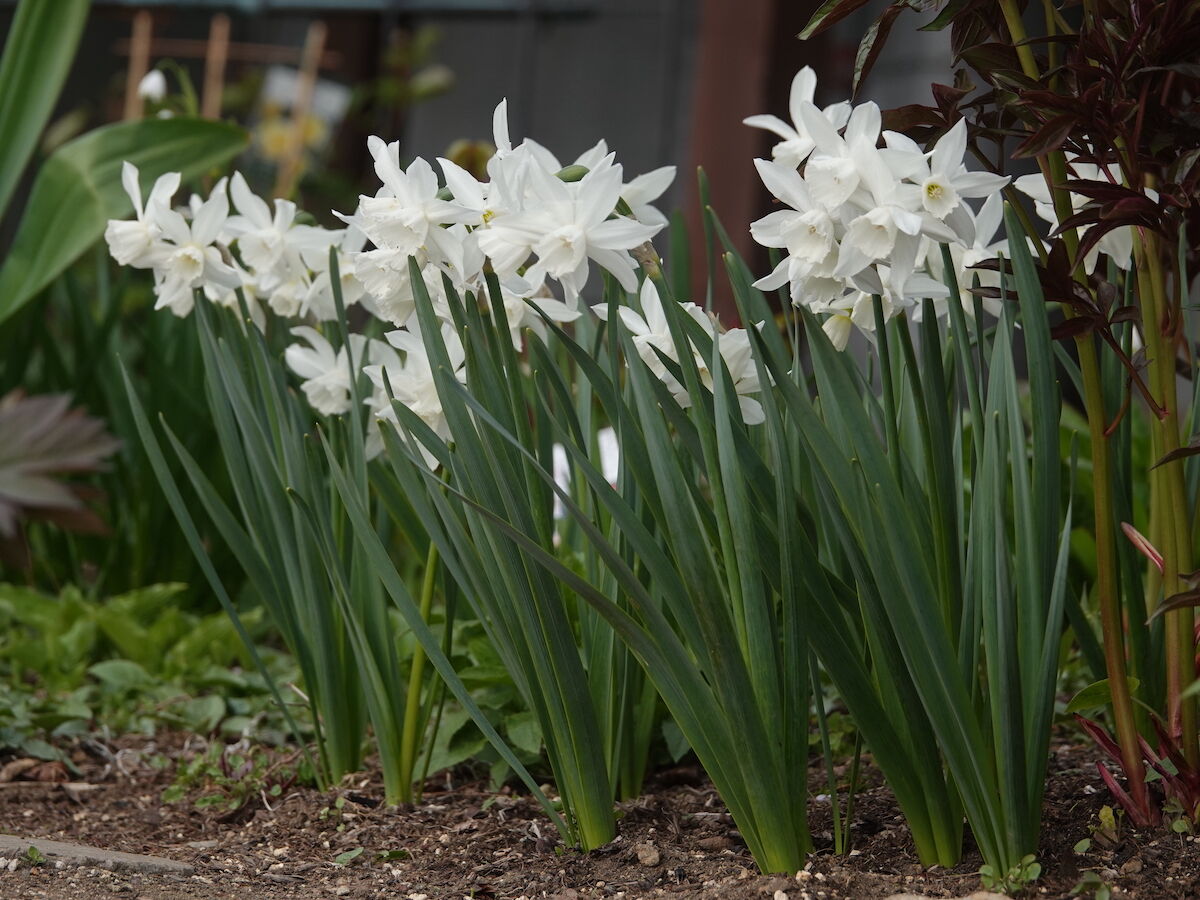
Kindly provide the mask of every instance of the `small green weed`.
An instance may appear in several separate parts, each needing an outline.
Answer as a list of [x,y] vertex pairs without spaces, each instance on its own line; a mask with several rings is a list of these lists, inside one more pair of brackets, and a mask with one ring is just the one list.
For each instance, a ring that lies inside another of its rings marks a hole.
[[1018,892],[1030,886],[1041,875],[1041,865],[1033,854],[1028,854],[1006,872],[998,873],[991,865],[985,865],[980,868],[979,873],[984,889],[1009,894]]
[[163,803],[177,803],[191,796],[195,808],[218,808],[225,812],[235,812],[256,796],[269,803],[270,799],[280,797],[296,782],[313,782],[313,774],[297,753],[282,755],[258,745],[251,746],[246,740],[233,744],[211,743],[204,752],[181,764],[171,785],[163,791]]

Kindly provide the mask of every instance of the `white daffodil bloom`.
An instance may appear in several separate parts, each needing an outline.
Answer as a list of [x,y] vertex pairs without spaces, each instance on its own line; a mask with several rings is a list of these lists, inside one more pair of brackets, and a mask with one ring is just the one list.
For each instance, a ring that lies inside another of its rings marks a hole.
[[[337,246],[338,273],[343,305],[347,308],[363,299],[365,288],[355,273],[355,259],[365,246],[366,235],[354,225],[339,232],[341,238]],[[337,316],[328,253],[312,259],[310,265],[315,274],[301,307],[301,314],[314,316],[321,321],[333,321]]]
[[424,158],[416,158],[405,171],[400,168],[398,142],[387,144],[374,135],[368,139],[368,146],[374,160],[374,167],[384,186],[375,197],[361,196],[358,213],[353,220],[343,218],[359,227],[378,248],[392,251],[406,258],[421,252],[427,253],[436,262],[454,255],[453,238],[441,225],[471,221],[470,212],[455,204],[438,197],[439,186],[433,169]]
[[300,261],[302,256],[318,259],[326,257],[330,247],[340,243],[343,231],[295,224],[296,204],[286,200],[276,198],[274,214],[264,200],[253,194],[240,172],[235,172],[230,181],[230,194],[239,215],[231,216],[225,226],[226,233],[236,240],[241,259],[258,274],[266,279],[272,274],[284,281],[290,274],[287,270],[300,271],[309,268]]
[[949,294],[949,290],[944,283],[923,272],[914,271],[910,266],[901,278],[887,265],[878,264],[861,271],[852,280],[852,284],[865,295],[880,295],[885,301],[888,309],[909,309],[924,299],[946,298]]
[[[832,314],[822,323],[822,329],[829,338],[836,350],[844,351],[854,330],[858,328],[873,344],[875,340],[875,319],[874,302],[871,295],[857,290],[828,306],[827,311]],[[891,319],[895,311],[887,298],[882,297],[881,309],[885,322]]]
[[[789,113],[792,120],[790,124],[773,115],[768,114],[751,116],[743,120],[743,124],[769,131],[784,139],[772,147],[772,158],[780,164],[794,169],[800,166],[808,157],[815,147],[815,143],[809,133],[801,115],[802,104],[812,105],[816,84],[816,76],[811,67],[805,66],[793,78],[789,98]],[[835,131],[839,130],[846,124],[851,112],[851,106],[846,101],[827,106],[821,113]]]
[[651,203],[657,199],[671,186],[676,174],[676,166],[665,166],[638,176],[623,186],[620,197],[629,207],[636,220],[645,224],[665,227],[668,223],[667,217]]
[[[765,413],[760,402],[749,394],[761,392],[761,384],[753,354],[748,330],[739,328],[732,329],[717,336],[717,349],[730,376],[738,401],[742,421],[748,425],[761,424],[765,419]],[[713,390],[713,386],[706,378],[706,386]]]
[[881,118],[878,106],[873,103],[865,103],[855,108],[849,116],[843,137],[821,111],[810,103],[801,102],[799,109],[800,117],[815,145],[805,169],[805,180],[812,195],[818,203],[831,210],[838,208],[855,194],[864,173],[860,169],[861,156],[857,152],[866,149],[874,151],[880,135]]
[[349,334],[349,354],[346,345],[335,351],[326,338],[311,327],[301,326],[290,329],[292,333],[308,344],[294,343],[285,349],[285,360],[289,368],[302,379],[301,387],[311,407],[323,416],[340,415],[349,411],[351,404],[351,358],[356,373],[364,360],[365,337],[358,334]]
[[104,235],[112,256],[119,265],[126,265],[138,268],[151,268],[154,260],[153,248],[162,233],[157,220],[162,210],[169,209],[170,199],[179,188],[180,174],[176,172],[165,173],[156,180],[145,203],[142,199],[137,167],[125,160],[122,169],[122,184],[133,205],[135,220],[108,220]]
[[[434,378],[433,371],[418,324],[414,320],[407,329],[390,332],[385,336],[389,345],[403,354],[390,353],[375,357],[381,364],[367,366],[363,370],[375,386],[375,393],[366,401],[378,419],[399,422],[388,394],[388,385],[395,399],[413,412],[435,433],[444,440],[450,440],[451,436]],[[442,324],[442,334],[455,378],[465,383],[466,373],[464,368],[465,352],[457,334],[449,324]],[[377,454],[382,447],[382,438],[376,433],[368,439],[368,455]],[[416,442],[427,465],[432,467],[437,461],[425,447]]]
[[622,169],[608,157],[576,183],[565,183],[535,165],[528,170],[528,189],[531,196],[524,211],[493,222],[490,228],[479,231],[479,245],[500,274],[514,273],[534,253],[537,259],[525,277],[535,284],[547,275],[563,285],[569,302],[574,302],[588,280],[590,259],[612,273],[627,291],[637,290],[635,267],[628,251],[649,240],[661,227],[638,223],[624,217],[611,218],[622,187]]
[[[636,350],[651,372],[665,384],[675,397],[686,396],[686,389],[666,367],[659,353],[677,363],[680,358],[660,296],[653,282],[646,278],[639,291],[640,314],[628,306],[619,306],[617,310],[624,326],[629,331]],[[715,334],[715,324],[702,308],[691,302],[683,302],[679,304],[683,312],[694,320],[710,335]],[[707,371],[707,361],[694,346],[691,348],[695,363],[703,371]],[[592,308],[600,316],[608,315],[608,305],[600,304]]]
[[229,309],[240,311],[240,305],[236,289],[241,289],[251,321],[260,331],[266,331],[266,316],[261,299],[258,295],[257,281],[254,275],[233,260],[232,267],[239,280],[237,287],[229,287],[223,284],[213,282],[204,284],[204,294],[209,301]]
[[[639,293],[641,313],[623,305],[617,310],[624,326],[629,331],[638,355],[657,378],[662,381],[682,408],[688,408],[693,401],[686,388],[666,367],[662,357],[679,362],[680,350],[673,338],[661,298],[653,282],[645,278]],[[753,358],[748,333],[743,329],[734,329],[720,334],[714,321],[702,308],[691,302],[683,302],[678,304],[683,312],[700,325],[714,340],[733,382],[743,420],[747,424],[760,424],[765,418],[760,402],[747,395],[762,390]],[[689,341],[689,347],[702,384],[712,392],[713,380],[708,357]],[[592,308],[600,315],[607,315],[607,305],[598,305]]]
[[839,250],[838,239],[840,224],[824,207],[814,201],[803,178],[793,169],[775,162],[754,160],[761,179],[774,196],[791,208],[773,212],[751,224],[751,234],[758,243],[764,246],[788,250],[787,254],[770,274],[754,282],[754,286],[764,290],[773,290],[789,283],[794,303],[811,306],[830,301],[844,293],[840,282],[833,278]]
[[229,208],[225,179],[221,179],[214,188],[209,198],[198,207],[190,224],[174,209],[160,209],[156,220],[165,240],[157,241],[152,251],[157,302],[155,308],[168,308],[177,316],[184,317],[190,313],[194,304],[193,291],[208,284],[216,284],[230,289],[238,287],[242,281],[237,273],[224,259],[216,243],[227,218]]
[[968,171],[963,163],[966,146],[967,132],[965,119],[960,119],[949,131],[938,140],[919,171],[910,176],[920,189],[920,201],[926,211],[955,230],[961,239],[968,241],[973,238],[966,230],[966,221],[962,218],[968,214],[962,202],[963,198],[989,197],[996,194],[1009,183],[1010,178],[989,173]]
[[774,196],[790,207],[791,209],[776,211],[750,225],[751,235],[763,246],[786,249],[788,254],[814,269],[824,264],[837,249],[836,224],[827,210],[814,202],[803,179],[796,171],[780,164],[763,160],[754,160],[761,179]]
[[838,262],[834,272],[835,278],[852,278],[870,264],[886,260],[892,274],[893,289],[899,296],[901,287],[915,266],[924,237],[952,243],[957,239],[955,232],[919,206],[917,186],[901,182],[880,150],[860,143],[852,149],[865,191],[859,191],[847,208],[862,204],[866,206],[864,211],[849,221],[839,246]]
[[138,95],[141,99],[152,102],[161,102],[167,94],[167,82],[164,73],[158,69],[152,69],[140,80],[137,89]]
[[[544,341],[548,339],[548,331],[543,316],[556,323],[564,323],[576,320],[582,313],[575,307],[544,293],[542,287],[535,291],[514,291],[502,282],[501,290],[506,318],[514,349],[521,350],[523,346],[523,333],[525,329],[531,330]],[[529,287],[523,283],[521,287]]]
[[[1083,261],[1087,274],[1094,272],[1100,254],[1105,254],[1121,269],[1128,270],[1132,263],[1133,241],[1133,230],[1131,226],[1121,226],[1107,232],[1088,253]],[[1059,225],[1050,189],[1041,173],[1019,176],[1014,182],[1015,187],[1035,201],[1035,211],[1040,218],[1055,226]],[[1076,156],[1068,154],[1067,163],[1074,177],[1081,180],[1104,181],[1114,184],[1122,184],[1120,169],[1112,165],[1102,168],[1096,165],[1078,162]],[[1069,195],[1073,214],[1080,212],[1089,201],[1086,196],[1071,191]],[[1082,226],[1077,230],[1081,237],[1091,226]],[[1157,200],[1157,192],[1147,191],[1147,195]]]

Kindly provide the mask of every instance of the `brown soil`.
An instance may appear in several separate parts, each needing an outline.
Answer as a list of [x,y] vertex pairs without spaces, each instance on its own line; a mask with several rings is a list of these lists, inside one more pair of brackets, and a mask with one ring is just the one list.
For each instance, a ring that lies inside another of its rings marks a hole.
[[[752,898],[831,900],[869,900],[903,892],[955,898],[979,889],[979,855],[971,849],[954,870],[922,870],[892,796],[868,770],[868,787],[857,798],[853,855],[838,858],[831,852],[829,803],[811,801],[811,822],[817,850],[803,872],[786,877],[759,876],[722,803],[698,770],[685,768],[659,774],[639,800],[622,804],[617,840],[590,855],[565,849],[535,805],[524,797],[486,792],[477,784],[431,781],[424,802],[413,809],[385,808],[378,780],[368,774],[330,794],[298,787],[266,805],[260,798],[233,815],[183,802],[164,806],[160,795],[173,776],[146,764],[153,753],[181,754],[181,739],[163,735],[156,744],[130,739],[119,741],[121,767],[100,759],[81,760],[82,777],[99,786],[85,792],[69,792],[60,785],[13,783],[0,790],[0,832],[69,841],[187,861],[195,866],[194,876],[131,875],[90,868],[57,868],[51,864],[0,872],[2,900],[95,898],[109,895],[150,900],[395,897],[407,900],[625,897]],[[1115,843],[1097,841],[1082,855],[1072,850],[1107,799],[1097,775],[1092,748],[1063,745],[1054,749],[1039,858],[1044,871],[1029,896],[1068,897],[1085,870],[1093,870],[1114,887],[1114,897],[1162,900],[1200,897],[1200,848],[1195,839],[1163,830],[1139,835],[1126,828]],[[334,864],[337,855],[361,846],[366,850],[346,866]],[[380,860],[377,854],[403,850],[408,857]],[[340,812],[333,808],[338,794],[346,798]]]

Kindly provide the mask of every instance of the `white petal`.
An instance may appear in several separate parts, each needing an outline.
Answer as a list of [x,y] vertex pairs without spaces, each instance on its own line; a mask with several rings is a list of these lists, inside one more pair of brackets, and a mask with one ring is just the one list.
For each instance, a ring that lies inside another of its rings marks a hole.
[[938,140],[932,152],[931,167],[934,173],[944,173],[945,177],[955,172],[962,162],[966,147],[966,120],[960,118],[950,130]]
[[799,135],[796,130],[776,116],[767,114],[752,115],[742,120],[744,125],[767,130],[785,139],[797,139]]
[[272,218],[270,210],[266,202],[251,192],[241,172],[234,172],[229,185],[234,204],[238,212],[258,228],[264,229],[272,227]]
[[777,163],[755,158],[754,163],[762,181],[769,191],[776,197],[799,211],[807,211],[813,204],[804,180],[794,169]]
[[134,210],[138,219],[143,218],[143,204],[140,189],[138,168],[127,160],[122,164],[122,184],[133,205]]
[[496,107],[493,114],[493,133],[495,146],[499,152],[507,152],[512,150],[507,119],[507,101],[504,97]]
[[789,94],[789,113],[795,123],[799,121],[799,111],[802,103],[812,103],[814,97],[816,84],[816,74],[810,66],[804,66],[794,75]]
[[676,166],[665,166],[638,176],[624,186],[621,193],[622,198],[632,205],[636,203],[647,203],[660,197],[670,186],[676,176]]

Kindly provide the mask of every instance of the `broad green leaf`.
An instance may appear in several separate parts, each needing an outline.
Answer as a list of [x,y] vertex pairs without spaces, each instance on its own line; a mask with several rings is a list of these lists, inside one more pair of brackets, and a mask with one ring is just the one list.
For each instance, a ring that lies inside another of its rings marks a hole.
[[181,117],[114,124],[97,129],[63,146],[48,158],[38,173],[9,254],[0,270],[0,324],[24,305],[102,236],[108,219],[125,217],[133,208],[120,179],[124,160],[139,167],[143,196],[158,176],[168,171],[180,171],[186,181],[232,158],[246,145],[246,132],[231,124]]
[[96,663],[89,668],[88,672],[107,685],[119,690],[138,690],[153,686],[156,682],[141,665],[131,660],[123,659],[112,659]]
[[216,730],[225,716],[226,706],[224,699],[216,694],[188,699],[180,708],[180,713],[187,727],[192,730],[201,734],[208,734]]
[[[1081,713],[1107,706],[1111,703],[1111,689],[1109,679],[1105,678],[1095,682],[1080,690],[1069,702],[1065,710],[1067,714]],[[1139,679],[1127,675],[1130,694],[1135,695],[1140,685]]]
[[17,8],[0,61],[0,166],[0,212],[1,216],[53,110],[72,62],[87,18],[90,0],[24,0]]

